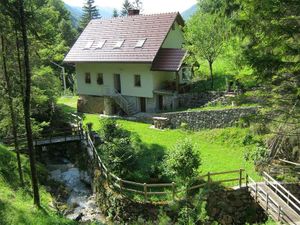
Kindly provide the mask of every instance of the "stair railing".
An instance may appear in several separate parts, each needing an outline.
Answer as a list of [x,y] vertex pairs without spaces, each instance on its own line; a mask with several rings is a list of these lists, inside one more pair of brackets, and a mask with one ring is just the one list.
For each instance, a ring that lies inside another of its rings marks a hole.
[[128,101],[115,89],[113,89],[114,95],[115,96],[113,96],[118,105],[128,114],[130,114],[129,105]]

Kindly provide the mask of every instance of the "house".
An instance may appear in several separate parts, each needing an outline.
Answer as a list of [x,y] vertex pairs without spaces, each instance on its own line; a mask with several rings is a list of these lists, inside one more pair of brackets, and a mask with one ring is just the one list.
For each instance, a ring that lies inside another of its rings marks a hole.
[[128,17],[123,17],[108,19],[96,19],[91,21],[80,36],[65,58],[63,62],[75,64],[77,77],[78,94],[80,97],[78,101],[78,110],[84,112],[103,113],[107,114],[124,113],[129,115],[139,112],[157,112],[161,110],[171,109],[175,109],[177,105],[176,97],[179,89],[179,85],[186,82],[189,75],[189,69],[183,66],[183,61],[186,53],[182,48],[184,41],[182,29],[184,25],[184,21],[179,13],[167,13],[147,15],[140,15],[138,10],[131,10]]

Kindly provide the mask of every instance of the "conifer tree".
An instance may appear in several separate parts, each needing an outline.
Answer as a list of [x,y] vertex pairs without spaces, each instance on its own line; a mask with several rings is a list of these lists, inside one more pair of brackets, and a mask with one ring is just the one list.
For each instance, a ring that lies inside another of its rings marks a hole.
[[95,5],[94,0],[87,0],[83,7],[83,15],[82,15],[79,27],[79,30],[82,31],[92,19],[102,18],[96,6]]
[[124,0],[122,7],[121,14],[121,16],[126,16],[128,15],[128,11],[133,8],[133,6],[130,2],[129,0]]
[[113,13],[112,17],[117,18],[115,17],[119,17],[119,14],[116,8],[113,9]]

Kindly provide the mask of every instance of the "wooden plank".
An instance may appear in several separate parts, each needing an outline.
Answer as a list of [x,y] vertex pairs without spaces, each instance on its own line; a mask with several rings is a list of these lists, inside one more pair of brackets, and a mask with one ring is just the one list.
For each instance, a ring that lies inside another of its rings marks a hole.
[[169,192],[147,192],[147,195],[165,195],[169,194]]
[[[219,175],[233,173],[238,173],[241,171],[239,170],[231,170],[231,171],[217,172],[211,172],[210,175],[214,176],[215,175]],[[245,171],[243,168],[242,171]]]
[[144,184],[142,183],[133,182],[133,181],[122,180],[123,183],[127,184],[131,184],[132,185],[144,187]]
[[171,183],[163,183],[159,184],[160,183],[156,184],[147,184],[147,187],[171,187],[174,185]]
[[126,188],[123,187],[122,190],[124,190],[130,192],[141,194],[145,195],[144,194],[144,192],[143,191],[139,191],[134,189]]

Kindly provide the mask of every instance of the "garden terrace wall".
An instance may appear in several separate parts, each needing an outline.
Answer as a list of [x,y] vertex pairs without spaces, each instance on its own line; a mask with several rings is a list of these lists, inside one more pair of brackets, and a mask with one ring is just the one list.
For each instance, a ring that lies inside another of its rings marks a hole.
[[259,108],[255,107],[245,107],[241,108],[236,108],[219,110],[187,111],[179,112],[165,113],[160,116],[168,118],[170,123],[171,128],[179,128],[183,123],[187,124],[188,128],[192,130],[208,129],[221,128],[229,127],[233,126],[242,118],[248,117],[257,114]]

